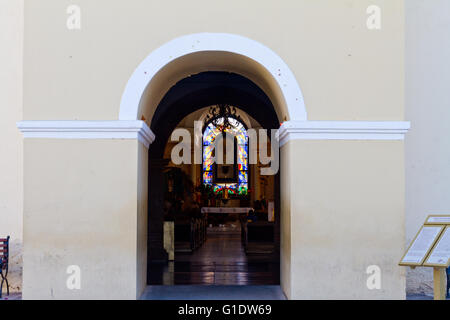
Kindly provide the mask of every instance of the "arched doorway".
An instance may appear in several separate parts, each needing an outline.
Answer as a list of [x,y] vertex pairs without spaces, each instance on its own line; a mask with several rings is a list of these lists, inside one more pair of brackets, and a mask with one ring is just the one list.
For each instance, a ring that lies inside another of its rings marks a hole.
[[[199,110],[206,109],[211,105],[224,104],[236,106],[260,128],[276,130],[279,126],[279,120],[270,99],[256,84],[241,75],[225,72],[203,72],[181,80],[167,92],[155,112],[150,127],[157,137],[149,149],[149,206],[148,229],[148,284],[163,284],[168,273],[172,280],[164,284],[224,284],[214,277],[215,272],[228,276],[226,284],[279,284],[280,222],[280,177],[279,173],[272,177],[264,178],[269,181],[272,192],[268,199],[273,203],[274,218],[269,222],[267,216],[258,222],[247,224],[247,220],[243,221],[226,219],[218,225],[225,228],[225,222],[229,222],[233,228],[238,224],[237,232],[231,235],[224,229],[214,229],[218,222],[209,214],[208,223],[212,239],[205,245],[211,250],[215,242],[224,241],[237,250],[225,250],[230,256],[212,258],[201,253],[188,257],[182,254],[175,254],[175,264],[170,266],[171,272],[167,272],[168,267],[165,263],[168,259],[163,243],[164,210],[164,200],[168,201],[165,186],[164,173],[168,171],[170,160],[167,156],[167,143],[172,132],[183,119]],[[244,197],[238,202],[237,207],[257,207],[258,212],[268,211],[266,195],[259,194],[257,198]],[[195,189],[206,186],[212,186],[212,173],[211,182],[194,180],[189,182]],[[261,178],[256,164],[251,164],[252,171],[257,173],[258,179]],[[252,249],[247,246],[248,239],[251,244],[264,241]],[[223,199],[216,205],[229,207]],[[247,170],[240,170],[238,175],[247,176]],[[263,233],[273,234],[271,239],[267,240]],[[175,218],[175,239],[177,239],[177,222]],[[212,123],[205,121],[202,126],[207,127]],[[219,183],[215,187],[222,187],[227,184]],[[195,263],[197,271],[190,271]],[[215,194],[222,192],[216,188]],[[209,206],[206,201],[203,208]],[[241,236],[245,236],[245,240],[241,241]],[[174,206],[175,199],[171,196]],[[180,216],[180,211],[174,214]],[[216,279],[211,283],[211,277]],[[226,265],[223,258],[227,258]]]
[[[265,118],[272,120],[262,126],[268,128],[277,128],[285,121],[298,121],[308,124],[305,106],[302,93],[293,73],[280,57],[271,50],[258,42],[241,36],[226,34],[201,33],[184,36],[173,40],[157,49],[147,56],[134,72],[128,82],[122,97],[119,116],[119,120],[143,120],[155,130],[154,123],[163,124],[166,116],[166,126],[162,128],[162,137],[157,137],[151,146],[152,150],[148,155],[154,159],[149,161],[149,176],[157,179],[158,175],[152,173],[155,163],[157,169],[160,165],[156,160],[164,145],[161,141],[166,141],[171,131],[176,125],[177,121],[157,110],[164,103],[167,92],[180,81],[200,73],[213,71],[233,73],[249,80],[264,94],[264,99],[272,106],[271,110],[266,110],[260,94],[255,96],[259,102],[259,108],[253,107],[258,114],[266,111],[275,116]],[[281,286],[285,294],[290,298],[292,289],[291,258],[292,254],[290,204],[287,202],[281,206],[280,229],[285,231],[280,239],[280,270]],[[291,199],[288,186],[290,182],[288,176],[284,175],[280,179],[280,192],[286,200]],[[280,132],[280,146],[284,145],[290,137],[291,127]],[[178,121],[191,112],[185,107],[181,109]],[[290,155],[284,159],[283,166],[289,167],[292,160]],[[149,208],[155,206],[161,208],[162,202],[149,203]],[[248,97],[247,92],[242,92],[241,98]],[[228,90],[238,90],[231,85]],[[152,225],[160,229],[157,222]],[[159,235],[154,241],[161,241]],[[152,233],[151,227],[149,222],[149,233]],[[141,247],[144,239],[139,239]],[[283,182],[287,189],[283,191]],[[255,104],[248,104],[249,109]],[[143,260],[139,263],[143,267]],[[190,95],[185,92],[186,98]]]

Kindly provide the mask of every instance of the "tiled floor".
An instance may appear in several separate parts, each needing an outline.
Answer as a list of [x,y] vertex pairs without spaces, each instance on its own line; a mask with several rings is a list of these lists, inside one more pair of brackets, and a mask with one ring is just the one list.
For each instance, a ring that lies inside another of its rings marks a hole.
[[268,254],[246,255],[241,242],[239,226],[228,226],[224,228],[209,228],[207,241],[203,245],[203,246],[192,253],[177,253],[175,257],[175,262],[171,262],[167,264],[155,264],[150,266],[148,276],[150,285],[221,285],[225,286],[232,285],[279,285],[280,281],[279,260],[279,256]]

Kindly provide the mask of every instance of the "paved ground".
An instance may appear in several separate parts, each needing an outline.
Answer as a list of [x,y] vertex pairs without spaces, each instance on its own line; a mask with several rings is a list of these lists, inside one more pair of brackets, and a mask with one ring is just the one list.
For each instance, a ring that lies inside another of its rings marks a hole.
[[200,300],[204,299],[213,300],[285,300],[286,298],[281,290],[280,286],[212,286],[192,285],[188,286],[180,285],[174,286],[148,286],[140,300],[148,300],[152,299],[159,300]]
[[[407,300],[433,300],[433,296],[423,295],[407,295]],[[450,300],[450,298],[447,298],[447,300]]]
[[[219,299],[232,300],[236,299],[243,300],[249,299],[268,300],[283,300],[286,299],[279,286],[247,286],[243,287],[229,286],[148,286],[140,300],[152,299],[165,300],[170,300],[181,299],[185,300],[202,299]],[[419,295],[408,295],[406,300],[432,300],[433,296]],[[21,293],[12,293],[9,297],[4,295],[1,300],[21,300]]]
[[12,293],[8,296],[5,294],[3,294],[1,299],[0,300],[21,300],[21,293]]

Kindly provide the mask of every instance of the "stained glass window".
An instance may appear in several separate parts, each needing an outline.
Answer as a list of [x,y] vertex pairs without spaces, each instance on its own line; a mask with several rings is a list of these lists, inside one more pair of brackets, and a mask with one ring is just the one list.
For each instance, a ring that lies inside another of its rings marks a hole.
[[[207,124],[203,134],[203,183],[206,185],[211,185],[216,194],[222,193],[226,189],[228,190],[228,194],[234,195],[239,194],[245,196],[248,192],[248,138],[247,131],[242,123],[235,119],[230,117],[228,120],[231,125],[229,128],[223,126],[224,118],[216,120],[217,126],[212,123]],[[237,146],[237,161],[238,179],[237,183],[215,183],[214,181],[213,168],[214,158],[213,154],[214,146],[213,144],[216,138],[223,133],[230,133],[236,138]]]

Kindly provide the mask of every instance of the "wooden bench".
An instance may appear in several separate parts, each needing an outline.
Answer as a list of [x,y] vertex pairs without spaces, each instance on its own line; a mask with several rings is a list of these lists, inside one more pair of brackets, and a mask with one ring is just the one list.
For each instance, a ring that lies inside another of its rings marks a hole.
[[7,278],[8,273],[9,251],[9,241],[10,237],[9,236],[6,238],[0,238],[0,273],[1,277],[0,292],[0,298],[2,297],[3,285],[5,283],[6,283],[7,293],[8,296],[9,294],[9,284]]
[[192,252],[201,246],[206,240],[206,234],[207,223],[205,218],[193,218],[189,220],[175,220],[174,230],[175,238],[175,252]]
[[193,242],[192,221],[179,221],[175,220],[174,230],[175,248],[175,252],[193,252]]
[[272,253],[275,247],[274,238],[274,223],[265,221],[257,221],[255,222],[247,222],[243,227],[243,240],[246,254]]

